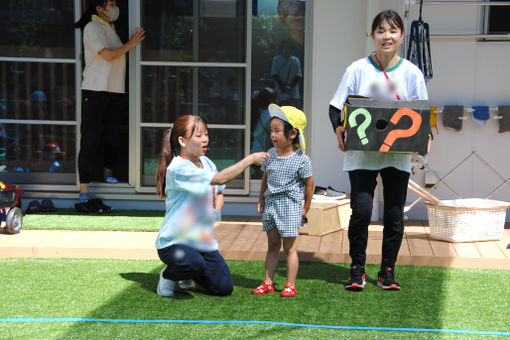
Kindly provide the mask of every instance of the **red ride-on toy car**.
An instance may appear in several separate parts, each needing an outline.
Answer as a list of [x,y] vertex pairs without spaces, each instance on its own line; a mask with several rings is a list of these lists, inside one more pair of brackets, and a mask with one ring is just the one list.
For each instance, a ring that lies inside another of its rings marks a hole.
[[7,232],[12,234],[19,233],[22,227],[23,215],[21,207],[20,195],[24,192],[16,185],[10,185],[0,182],[0,223],[5,220],[6,224],[6,228]]

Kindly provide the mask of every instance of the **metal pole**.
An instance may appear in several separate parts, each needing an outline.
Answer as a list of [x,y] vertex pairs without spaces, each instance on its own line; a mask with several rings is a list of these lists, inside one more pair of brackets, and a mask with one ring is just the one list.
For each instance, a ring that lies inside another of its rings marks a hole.
[[[499,2],[479,1],[424,1],[423,4],[426,5],[464,5],[485,6],[510,6],[510,2]],[[418,4],[420,2],[417,0],[413,0],[414,4]]]

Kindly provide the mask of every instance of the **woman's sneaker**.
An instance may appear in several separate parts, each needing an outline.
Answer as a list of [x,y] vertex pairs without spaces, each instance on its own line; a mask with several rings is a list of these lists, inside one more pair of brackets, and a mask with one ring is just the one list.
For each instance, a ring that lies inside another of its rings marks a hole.
[[252,294],[260,295],[264,295],[268,293],[273,293],[274,291],[274,284],[269,284],[269,285],[264,281],[260,286],[252,290]]
[[197,285],[193,280],[189,279],[190,280],[180,280],[177,282],[179,287],[184,290],[192,290],[197,289]]
[[347,283],[344,289],[356,291],[361,291],[365,288],[366,282],[366,277],[365,273],[364,266],[353,265],[350,270],[350,275]]
[[394,270],[390,267],[383,267],[380,272],[379,270],[378,276],[378,280],[377,285],[384,290],[400,290],[401,288],[399,284],[395,281],[394,272]]
[[161,270],[158,284],[157,289],[157,294],[164,297],[169,297],[174,296],[174,294],[175,282],[171,280],[163,278],[163,273],[166,268],[166,267]]

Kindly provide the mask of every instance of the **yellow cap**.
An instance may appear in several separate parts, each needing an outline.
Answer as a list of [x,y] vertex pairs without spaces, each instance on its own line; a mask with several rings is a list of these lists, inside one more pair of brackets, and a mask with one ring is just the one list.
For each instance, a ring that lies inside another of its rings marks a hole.
[[289,123],[291,126],[299,131],[299,144],[295,144],[304,154],[306,149],[305,139],[303,131],[307,124],[307,120],[304,112],[294,107],[290,106],[283,106],[281,107],[275,104],[270,104],[268,108],[270,113],[271,117],[276,117],[284,121]]

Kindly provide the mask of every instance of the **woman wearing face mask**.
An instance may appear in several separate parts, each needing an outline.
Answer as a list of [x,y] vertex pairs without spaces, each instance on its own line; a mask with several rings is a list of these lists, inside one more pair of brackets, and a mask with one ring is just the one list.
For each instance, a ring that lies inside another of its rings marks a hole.
[[83,71],[82,96],[81,139],[78,166],[80,185],[80,202],[75,204],[75,211],[83,213],[103,213],[111,211],[111,207],[107,206],[99,198],[91,199],[89,192],[89,183],[91,179],[97,153],[100,147],[104,146],[104,178],[107,183],[115,184],[119,181],[112,176],[112,170],[119,152],[120,144],[120,116],[128,112],[127,99],[125,93],[126,53],[137,46],[145,37],[145,32],[143,28],[136,28],[128,42],[123,44],[118,35],[113,24],[119,17],[119,11],[116,0],[98,0],[93,7],[86,11],[73,27],[83,29],[83,42],[85,66]]

